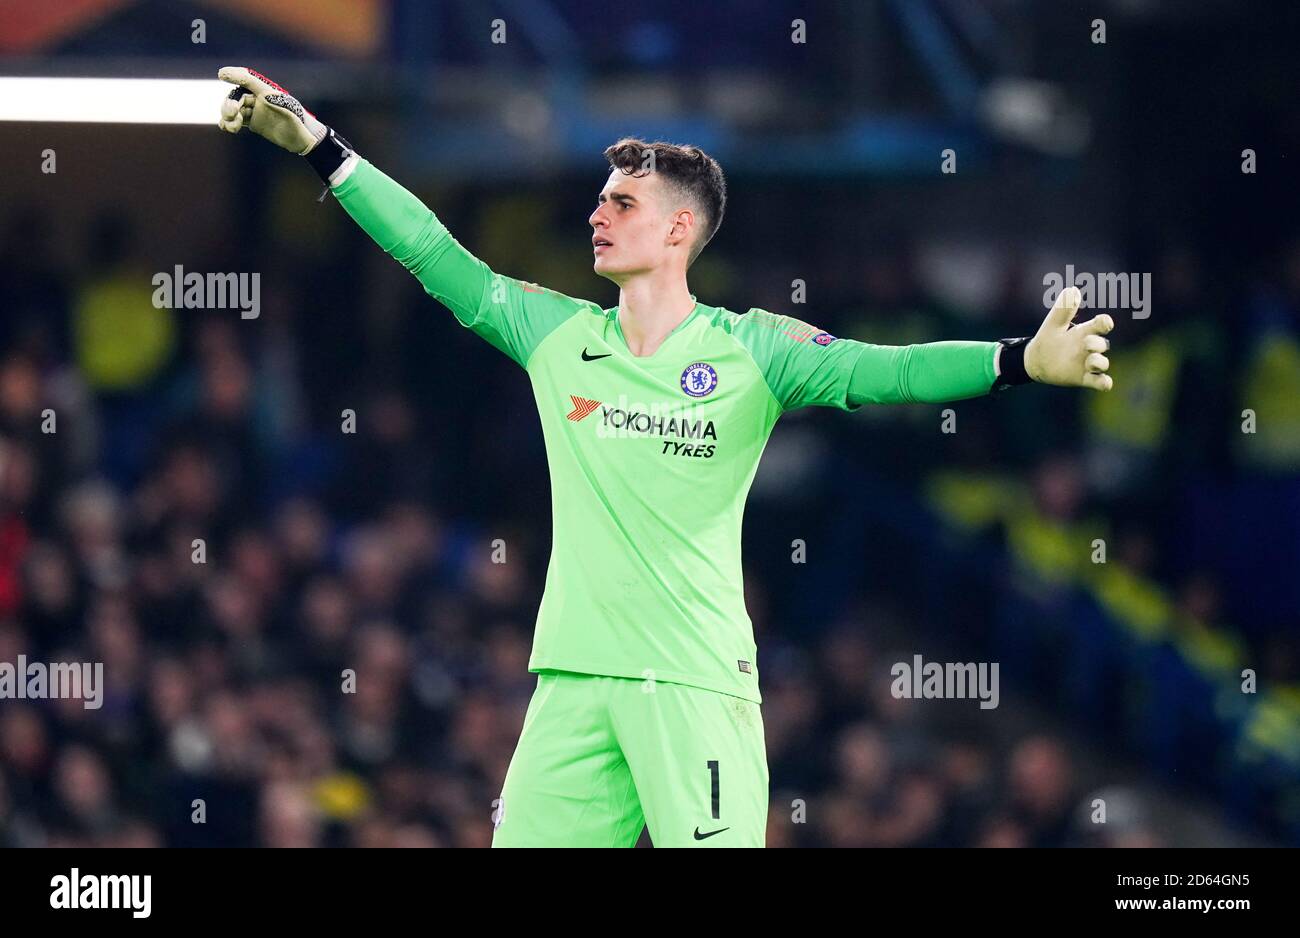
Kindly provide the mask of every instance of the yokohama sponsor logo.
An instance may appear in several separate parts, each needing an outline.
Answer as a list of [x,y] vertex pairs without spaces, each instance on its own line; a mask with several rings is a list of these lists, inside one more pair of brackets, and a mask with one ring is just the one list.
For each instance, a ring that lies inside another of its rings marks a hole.
[[576,422],[580,421],[591,414],[597,407],[601,406],[601,402],[594,400],[584,398],[574,395],[569,395],[573,404],[573,410],[566,415],[569,420]]
[[629,403],[625,395],[620,395],[618,407],[607,405],[603,402],[575,395],[569,395],[573,407],[566,415],[567,419],[576,423],[585,419],[599,408],[602,416],[596,432],[599,438],[637,438],[649,436],[673,437],[684,440],[718,440],[718,434],[713,420],[694,416],[698,409],[676,405]]
[[693,440],[718,439],[713,421],[701,419],[691,420],[687,417],[674,414],[669,416],[631,409],[613,408],[601,405],[603,420],[601,427],[602,435],[626,435],[639,436],[650,435],[669,436]]

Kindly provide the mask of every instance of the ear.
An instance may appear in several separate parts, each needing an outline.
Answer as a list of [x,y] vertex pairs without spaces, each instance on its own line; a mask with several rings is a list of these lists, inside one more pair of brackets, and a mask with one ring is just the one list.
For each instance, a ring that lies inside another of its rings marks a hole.
[[694,213],[689,209],[680,209],[671,217],[672,225],[668,237],[669,243],[674,245],[689,241],[692,236],[695,222]]

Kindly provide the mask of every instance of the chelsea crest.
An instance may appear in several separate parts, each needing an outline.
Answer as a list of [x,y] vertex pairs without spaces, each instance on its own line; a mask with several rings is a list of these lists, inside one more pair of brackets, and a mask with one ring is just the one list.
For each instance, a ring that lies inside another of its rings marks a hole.
[[700,398],[709,394],[715,390],[718,382],[717,372],[711,365],[705,362],[696,362],[687,366],[682,373],[680,381],[682,390],[691,397]]

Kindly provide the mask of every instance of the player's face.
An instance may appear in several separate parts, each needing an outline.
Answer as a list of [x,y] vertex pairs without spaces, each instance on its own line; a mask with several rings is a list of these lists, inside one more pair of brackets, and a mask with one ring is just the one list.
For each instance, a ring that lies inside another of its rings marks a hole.
[[618,283],[633,275],[658,268],[668,260],[673,239],[681,239],[680,221],[668,207],[660,179],[653,174],[635,177],[614,168],[598,197],[598,205],[589,218],[593,233],[594,271]]

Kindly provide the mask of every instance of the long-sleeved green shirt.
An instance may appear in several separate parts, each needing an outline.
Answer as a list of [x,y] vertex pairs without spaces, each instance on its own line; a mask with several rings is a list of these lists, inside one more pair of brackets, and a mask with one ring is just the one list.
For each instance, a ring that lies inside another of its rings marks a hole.
[[742,591],[741,534],[744,503],[767,439],[781,413],[812,404],[855,410],[864,403],[941,402],[986,394],[993,386],[995,343],[959,341],[892,347],[836,338],[800,320],[754,308],[744,315],[699,303],[650,356],[632,355],[613,310],[497,274],[463,248],[420,200],[363,159],[332,189],[348,214],[458,319],[524,368],[533,386],[548,455],[553,503],[553,543],[529,670],[560,670],[694,685],[760,702],[755,642]]

